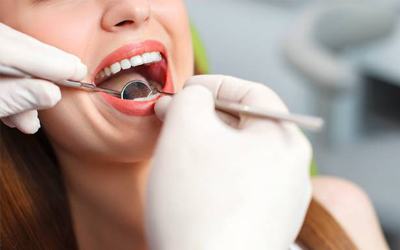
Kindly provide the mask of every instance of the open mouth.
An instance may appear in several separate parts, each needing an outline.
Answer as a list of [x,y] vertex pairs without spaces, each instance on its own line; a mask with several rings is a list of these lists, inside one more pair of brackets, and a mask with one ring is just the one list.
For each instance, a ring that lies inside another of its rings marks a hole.
[[[133,56],[114,63],[111,65],[106,67],[96,74],[94,83],[98,86],[119,91],[121,91],[126,83],[133,80],[146,80],[150,86],[151,89],[162,89],[166,82],[167,68],[167,62],[161,53],[157,51],[147,52],[142,54]],[[155,91],[145,96],[139,96],[133,100],[137,101],[148,101],[160,95]]]
[[[173,92],[174,87],[170,75],[166,51],[165,47],[161,43],[156,41],[149,40],[144,42],[135,44],[128,44],[113,52],[102,61],[93,74],[93,80],[96,85],[101,87],[111,89],[117,91],[121,91],[127,83],[133,80],[144,80],[149,83],[150,89],[158,89],[167,92]],[[154,113],[154,105],[156,101],[160,96],[156,91],[147,93],[149,95],[140,96],[132,100],[124,100],[105,93],[101,93],[104,99],[116,109],[128,115],[150,115]]]

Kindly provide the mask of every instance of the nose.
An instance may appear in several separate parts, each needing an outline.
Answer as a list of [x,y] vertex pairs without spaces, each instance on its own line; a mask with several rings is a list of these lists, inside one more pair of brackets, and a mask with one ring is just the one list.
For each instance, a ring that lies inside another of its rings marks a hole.
[[107,2],[108,3],[101,22],[104,29],[111,32],[115,32],[129,28],[139,27],[145,23],[150,19],[151,11],[149,0],[115,0]]

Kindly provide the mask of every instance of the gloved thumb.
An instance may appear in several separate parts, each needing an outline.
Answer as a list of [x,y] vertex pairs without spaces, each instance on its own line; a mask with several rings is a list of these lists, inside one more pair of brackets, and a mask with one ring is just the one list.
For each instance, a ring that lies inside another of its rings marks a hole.
[[163,118],[166,122],[170,121],[173,123],[179,123],[182,127],[186,124],[203,124],[210,125],[211,122],[218,120],[215,110],[215,103],[211,92],[205,87],[198,85],[193,85],[185,88],[171,99],[161,99],[156,107],[156,113],[159,118]]
[[170,96],[163,96],[157,101],[154,108],[156,116],[160,121],[164,121],[168,108],[172,100],[172,97]]

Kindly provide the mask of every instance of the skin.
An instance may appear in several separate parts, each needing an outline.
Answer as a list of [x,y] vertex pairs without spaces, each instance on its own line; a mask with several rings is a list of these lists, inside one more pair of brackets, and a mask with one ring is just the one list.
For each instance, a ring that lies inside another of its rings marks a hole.
[[[124,115],[106,105],[97,94],[67,89],[62,89],[63,98],[55,108],[40,112],[40,120],[57,154],[65,177],[75,231],[80,249],[147,249],[143,226],[143,213],[144,195],[150,160],[160,129],[161,124],[154,116],[146,117],[134,117]],[[85,81],[91,80],[93,71],[104,57],[116,49],[130,42],[138,42],[149,39],[161,41],[167,47],[169,65],[175,89],[182,88],[184,81],[193,74],[193,58],[187,13],[182,0],[48,0],[35,3],[31,0],[0,0],[0,21],[41,41],[78,56],[88,67],[90,73]],[[362,246],[385,246],[373,213],[366,214],[364,219],[348,223],[349,219],[341,211],[338,205],[332,212],[344,225],[352,237]],[[341,185],[330,179],[315,179],[314,183],[315,195],[324,204],[332,208],[343,195],[334,188],[325,188]],[[356,211],[373,211],[369,203],[346,204]],[[373,221],[372,228],[358,226],[362,222]],[[339,198],[335,201],[324,199],[326,196]],[[356,201],[361,196],[348,194]],[[364,235],[376,235],[362,241]]]
[[[143,228],[143,195],[149,163],[161,124],[155,116],[137,117],[124,115],[104,103],[98,94],[66,89],[62,89],[63,98],[54,108],[40,112],[40,120],[55,150],[63,169],[70,201],[76,234],[81,249],[146,249]],[[188,17],[182,0],[51,0],[36,2],[29,0],[1,0],[0,5],[0,21],[41,41],[78,56],[88,66],[89,74],[86,80],[90,80],[95,69],[104,58],[116,49],[128,43],[133,43],[151,39],[161,41],[166,47],[169,56],[168,60],[175,90],[182,88],[184,81],[193,74],[193,58]]]
[[314,178],[312,182],[313,186],[313,197],[319,201],[335,218],[350,237],[359,249],[368,250],[383,249],[389,249],[385,239],[376,214],[373,207],[372,203],[365,192],[358,186],[346,180],[325,176],[323,177]]

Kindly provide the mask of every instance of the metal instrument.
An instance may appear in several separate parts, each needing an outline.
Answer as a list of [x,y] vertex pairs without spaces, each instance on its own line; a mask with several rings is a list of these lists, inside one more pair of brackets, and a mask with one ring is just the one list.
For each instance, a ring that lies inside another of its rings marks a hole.
[[[318,131],[322,129],[324,122],[322,118],[293,114],[288,114],[276,112],[262,108],[254,107],[246,105],[218,100],[216,99],[215,104],[216,109],[225,112],[236,115],[240,115],[241,114],[261,118],[274,120],[282,122],[289,122],[294,123],[303,128],[314,131]],[[167,93],[155,87],[152,88],[150,84],[142,80],[135,80],[127,82],[120,92],[113,90],[96,86],[94,83],[90,83],[68,80],[61,80],[63,81],[54,82],[59,85],[88,91],[103,92],[125,100],[134,100],[138,98],[148,97],[154,94],[174,95],[174,93]],[[0,75],[21,78],[36,78],[36,77],[13,67],[6,66],[0,64]]]

